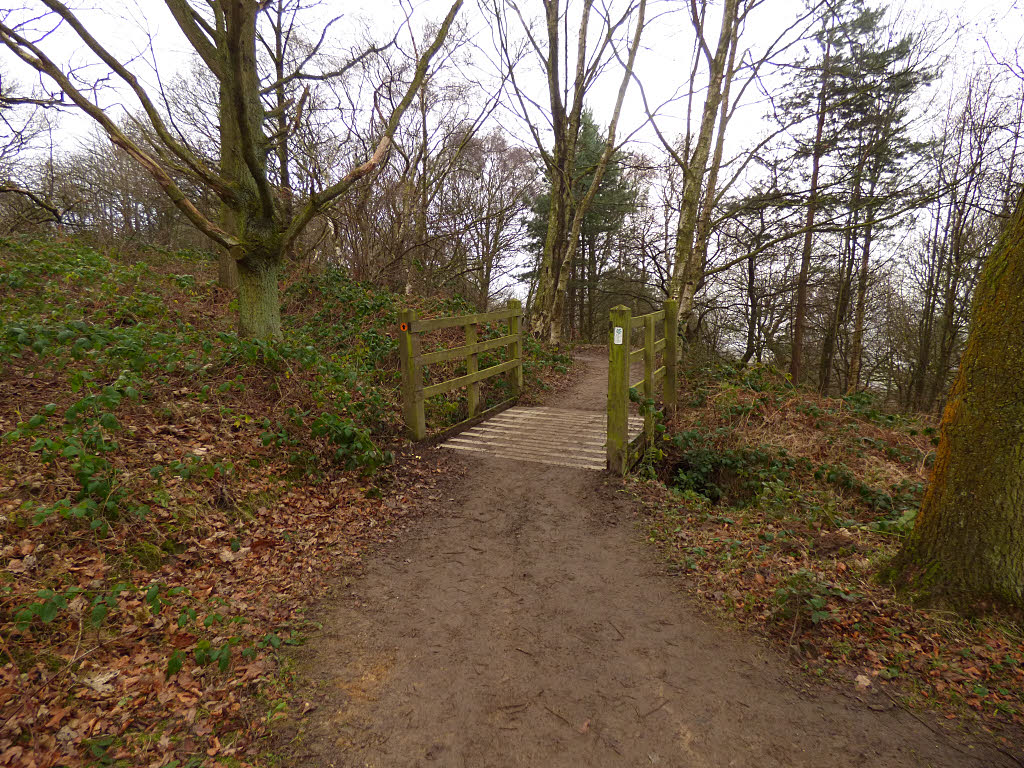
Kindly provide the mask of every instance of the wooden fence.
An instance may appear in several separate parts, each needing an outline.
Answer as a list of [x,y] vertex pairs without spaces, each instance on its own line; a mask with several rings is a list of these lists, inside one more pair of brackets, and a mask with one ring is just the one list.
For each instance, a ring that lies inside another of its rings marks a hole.
[[[517,400],[523,386],[521,321],[522,313],[521,302],[512,299],[507,310],[451,317],[420,320],[414,310],[403,310],[400,315],[399,339],[403,384],[404,418],[412,439],[419,441],[426,438],[425,398],[463,387],[468,389],[468,418],[448,430],[455,431],[473,421],[482,419],[507,408]],[[484,411],[480,411],[480,381],[511,371],[513,397]],[[421,335],[428,332],[460,326],[465,330],[465,345],[426,353],[421,352]],[[465,360],[467,373],[462,376],[423,386],[423,367],[453,360]],[[510,360],[482,369],[478,368],[478,353],[505,347],[511,347]],[[508,334],[481,342],[477,340],[479,324],[503,321],[508,322]]]
[[[663,310],[633,318],[629,307],[617,306],[610,312],[607,435],[606,449],[609,470],[624,476],[654,438],[655,416],[652,408],[643,408],[644,422],[643,431],[631,442],[628,432],[630,390],[635,388],[644,401],[655,401],[656,385],[660,380],[663,385],[663,403],[666,415],[674,415],[677,395],[677,328],[678,314],[676,301],[670,299],[664,303]],[[632,364],[641,360],[644,366],[643,378],[631,385],[630,374]],[[632,330],[643,328],[643,344],[636,349],[632,349]],[[655,364],[658,353],[662,353],[662,365],[656,368]],[[661,338],[656,335],[657,325],[663,326]]]

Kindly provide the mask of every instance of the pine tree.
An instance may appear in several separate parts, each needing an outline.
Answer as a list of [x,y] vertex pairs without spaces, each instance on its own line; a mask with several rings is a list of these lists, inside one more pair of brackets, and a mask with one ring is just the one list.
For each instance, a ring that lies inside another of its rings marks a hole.
[[[587,316],[586,329],[581,329],[589,336],[593,333],[595,322],[593,315],[600,272],[597,254],[599,238],[620,231],[627,216],[637,207],[637,190],[624,175],[626,155],[616,151],[612,156],[594,198],[583,219],[578,247],[581,258],[575,268],[567,289],[569,296],[577,296],[577,308],[580,294],[585,293],[584,309]],[[580,135],[576,148],[574,163],[577,172],[572,191],[572,202],[582,200],[593,181],[596,167],[604,147],[604,140],[590,110],[585,109],[582,117]],[[538,252],[543,249],[547,232],[551,199],[550,191],[546,191],[535,199],[527,225],[532,250]],[[572,324],[575,313],[565,312],[565,322]],[[576,213],[571,203],[569,218]]]
[[[858,307],[862,310],[860,285],[866,278],[871,242],[878,232],[873,222],[907,192],[901,183],[908,160],[923,147],[909,140],[908,105],[914,94],[933,75],[917,61],[917,41],[910,36],[895,38],[884,22],[885,9],[870,9],[860,0],[842,0],[823,6],[817,40],[821,51],[816,59],[803,62],[794,79],[792,97],[784,102],[780,117],[783,122],[809,125],[810,133],[798,136],[794,159],[810,159],[809,187],[806,194],[803,244],[795,300],[790,372],[795,381],[803,378],[813,253],[819,214],[828,210],[830,219],[845,215],[846,224],[835,304],[825,335],[819,369],[819,386],[827,389],[838,332],[849,314],[853,277],[858,261]],[[859,369],[851,372],[856,380]]]

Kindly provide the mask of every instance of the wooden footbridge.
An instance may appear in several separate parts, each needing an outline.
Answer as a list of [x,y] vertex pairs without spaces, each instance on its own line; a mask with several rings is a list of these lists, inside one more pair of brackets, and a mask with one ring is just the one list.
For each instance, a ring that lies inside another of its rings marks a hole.
[[[511,300],[507,309],[487,313],[421,320],[413,310],[403,311],[399,328],[403,378],[404,413],[407,426],[414,441],[426,439],[426,401],[429,397],[465,387],[468,418],[441,434],[442,446],[455,450],[587,470],[608,470],[624,476],[654,438],[658,395],[666,412],[673,413],[676,405],[677,316],[676,303],[668,300],[661,310],[634,318],[628,307],[618,306],[610,312],[607,410],[603,412],[517,405],[523,385],[522,305]],[[496,384],[510,397],[483,410],[480,384],[497,376],[505,380]],[[444,380],[445,366],[465,362],[465,373]],[[441,340],[433,339],[432,351],[423,352],[425,335],[446,331]],[[464,344],[453,347],[444,345],[462,328]],[[490,364],[480,369],[482,354]],[[642,378],[630,384],[633,371]],[[505,333],[497,328],[507,323]]]

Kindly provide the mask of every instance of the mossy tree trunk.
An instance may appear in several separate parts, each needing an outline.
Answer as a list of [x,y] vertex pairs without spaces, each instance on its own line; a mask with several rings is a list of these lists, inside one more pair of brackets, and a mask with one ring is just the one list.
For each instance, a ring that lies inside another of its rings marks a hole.
[[971,328],[958,375],[941,421],[941,435],[931,481],[925,496],[915,530],[894,562],[896,580],[930,601],[972,611],[995,604],[1024,609],[1024,375],[1024,195],[984,265],[974,301]]
[[238,262],[239,294],[239,332],[241,336],[254,338],[277,339],[281,337],[281,319],[278,286],[278,277],[280,258],[258,257],[248,255]]
[[264,129],[266,117],[261,96],[255,49],[257,4],[230,4],[225,14],[225,39],[219,89],[219,107],[221,154],[221,174],[236,193],[222,203],[221,213],[222,225],[240,243],[228,251],[235,259],[238,294],[238,333],[244,337],[276,339],[281,337],[281,325],[277,278],[283,253],[278,241],[284,217],[275,195],[268,188],[268,162],[269,146]]

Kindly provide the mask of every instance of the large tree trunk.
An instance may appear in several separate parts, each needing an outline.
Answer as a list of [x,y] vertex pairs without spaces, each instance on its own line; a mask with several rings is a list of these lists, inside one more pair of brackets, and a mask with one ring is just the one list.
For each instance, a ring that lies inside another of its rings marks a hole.
[[894,563],[896,578],[931,602],[945,603],[967,610],[983,609],[988,601],[1024,608],[1024,376],[1024,242],[1024,195],[985,264],[975,296],[971,328],[958,375],[944,413],[934,470],[914,531]]
[[[684,168],[683,190],[675,243],[675,257],[669,294],[679,302],[679,319],[684,329],[691,329],[695,294],[704,276],[704,255],[695,244],[702,189],[707,171],[716,121],[723,98],[723,84],[733,48],[737,45],[739,32],[737,24],[739,0],[725,0],[719,40],[710,65],[708,88],[695,147]],[[723,133],[725,127],[723,122],[718,129]]]
[[239,335],[250,338],[277,339],[281,338],[281,322],[278,286],[278,264],[280,259],[250,255],[238,262],[239,294]]
[[[533,333],[540,338],[547,336],[555,343],[560,339],[562,306],[557,300],[560,294],[564,298],[564,290],[558,290],[567,248],[567,235],[570,204],[568,187],[560,180],[564,174],[560,172],[553,175],[547,234],[538,275],[538,287],[534,300]],[[555,163],[559,162],[560,151],[556,146]]]
[[[232,250],[221,248],[218,254],[218,284],[223,289],[232,292],[236,291],[238,287],[238,275],[237,260]],[[227,226],[222,215],[222,225],[228,231],[230,231]]]
[[[219,110],[220,126],[221,170],[226,179],[239,179],[246,171],[241,151],[241,140],[238,129],[238,121],[232,117],[231,95],[225,76],[220,83]],[[231,292],[237,291],[239,284],[237,263],[241,255],[241,247],[229,248],[221,248],[218,257],[218,279],[220,287]],[[241,224],[239,214],[236,207],[225,202],[220,207],[220,224],[225,231],[237,237],[240,232]]]
[[280,307],[277,282],[279,266],[282,256],[278,223],[269,217],[255,173],[266,177],[268,148],[263,126],[264,116],[255,53],[257,5],[238,3],[225,15],[230,54],[220,78],[219,109],[221,140],[221,174],[234,186],[235,198],[222,206],[223,227],[242,243],[230,251],[237,266],[239,334],[244,337],[275,339],[281,338]]
[[[561,334],[561,306],[557,305],[560,293],[564,298],[564,285],[559,292],[563,264],[568,247],[567,236],[569,225],[576,144],[582,111],[582,84],[577,76],[574,105],[568,111],[563,99],[560,65],[562,45],[568,45],[568,40],[563,40],[560,46],[560,2],[555,0],[545,4],[545,14],[548,48],[545,64],[551,111],[553,146],[547,170],[551,185],[551,196],[546,237],[537,278],[538,282],[532,318],[532,332],[539,338],[547,337],[557,343]],[[586,26],[593,0],[585,0],[581,18],[584,46]]]

